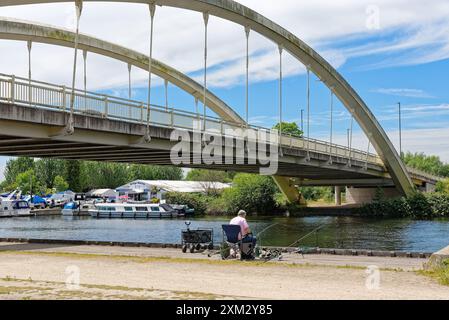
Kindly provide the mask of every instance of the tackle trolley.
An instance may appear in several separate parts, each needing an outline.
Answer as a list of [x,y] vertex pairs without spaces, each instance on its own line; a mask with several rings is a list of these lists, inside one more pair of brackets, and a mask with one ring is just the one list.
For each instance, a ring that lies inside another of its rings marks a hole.
[[213,237],[213,229],[198,229],[194,230],[190,229],[191,221],[185,222],[187,229],[181,231],[182,248],[182,252],[186,253],[188,249],[192,254],[196,251],[208,249],[211,250],[214,248]]

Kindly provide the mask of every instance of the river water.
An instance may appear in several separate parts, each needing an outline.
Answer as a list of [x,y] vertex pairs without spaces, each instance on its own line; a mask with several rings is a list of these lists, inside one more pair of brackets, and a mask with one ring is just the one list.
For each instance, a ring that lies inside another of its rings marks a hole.
[[[259,235],[259,242],[263,245],[288,246],[317,228],[322,227],[316,234],[314,233],[300,242],[300,246],[311,247],[357,249],[386,250],[404,251],[433,252],[449,245],[449,220],[442,220],[422,221],[403,219],[374,219],[354,217],[319,217],[285,218],[266,218],[248,219],[252,230],[256,234],[268,227],[269,229]],[[66,217],[56,216],[48,217],[13,218],[0,219],[0,237],[49,239],[136,242],[159,243],[180,243],[180,231],[185,228],[185,220],[157,220],[94,219],[89,217]],[[191,228],[212,228],[214,232],[214,239],[216,243],[220,243],[222,239],[221,225],[226,223],[230,220],[226,218],[193,218]]]

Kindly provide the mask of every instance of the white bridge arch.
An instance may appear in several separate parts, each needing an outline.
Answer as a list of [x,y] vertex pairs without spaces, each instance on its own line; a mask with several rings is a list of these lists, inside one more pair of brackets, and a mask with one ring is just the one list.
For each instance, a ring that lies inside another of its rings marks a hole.
[[[108,2],[123,2],[151,4],[181,8],[210,14],[241,25],[247,27],[264,36],[281,46],[318,76],[328,88],[332,89],[334,93],[351,113],[364,132],[370,139],[376,151],[382,159],[398,190],[405,195],[414,192],[414,186],[403,162],[383,129],[368,107],[357,93],[335,69],[315,51],[297,37],[282,27],[254,11],[232,0],[85,0],[83,1]],[[20,5],[27,4],[58,3],[68,2],[64,0],[5,0],[0,3],[0,6]]]

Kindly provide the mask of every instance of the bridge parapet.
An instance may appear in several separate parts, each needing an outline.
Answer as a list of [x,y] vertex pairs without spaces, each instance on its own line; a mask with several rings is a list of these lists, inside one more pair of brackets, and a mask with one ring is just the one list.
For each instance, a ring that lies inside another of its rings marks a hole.
[[[244,125],[209,116],[204,117],[198,114],[186,111],[152,104],[149,107],[146,103],[82,90],[74,89],[75,96],[74,111],[78,114],[136,123],[145,123],[149,111],[151,125],[176,129],[195,130],[202,129],[203,133],[219,134],[224,136],[235,134],[240,134],[242,129],[250,129],[256,132],[258,140],[264,139],[268,143],[272,143],[273,130],[257,126]],[[12,75],[0,74],[0,101],[5,103],[29,106],[45,109],[50,109],[66,113],[70,113],[69,104],[71,93],[71,89],[58,85],[19,77]],[[367,166],[371,164],[383,166],[381,158],[375,154],[315,139],[310,139],[284,134],[278,141],[284,147],[329,155],[329,157],[337,157],[346,158],[349,162],[354,161],[365,162]],[[238,138],[242,136],[233,136]]]
[[407,167],[407,170],[410,174],[412,179],[415,180],[419,180],[428,183],[434,184],[434,185],[439,182],[444,180],[445,178],[443,177],[428,173],[411,167]]

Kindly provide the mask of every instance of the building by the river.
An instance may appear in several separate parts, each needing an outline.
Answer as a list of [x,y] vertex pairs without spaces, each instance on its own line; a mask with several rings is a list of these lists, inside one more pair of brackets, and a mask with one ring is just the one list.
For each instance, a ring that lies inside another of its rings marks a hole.
[[170,192],[189,193],[205,193],[212,189],[215,190],[223,190],[231,186],[228,184],[217,182],[208,182],[186,181],[148,180],[137,180],[115,189],[120,199],[129,199],[142,201],[149,200],[156,198],[160,200],[163,200],[166,193]]

